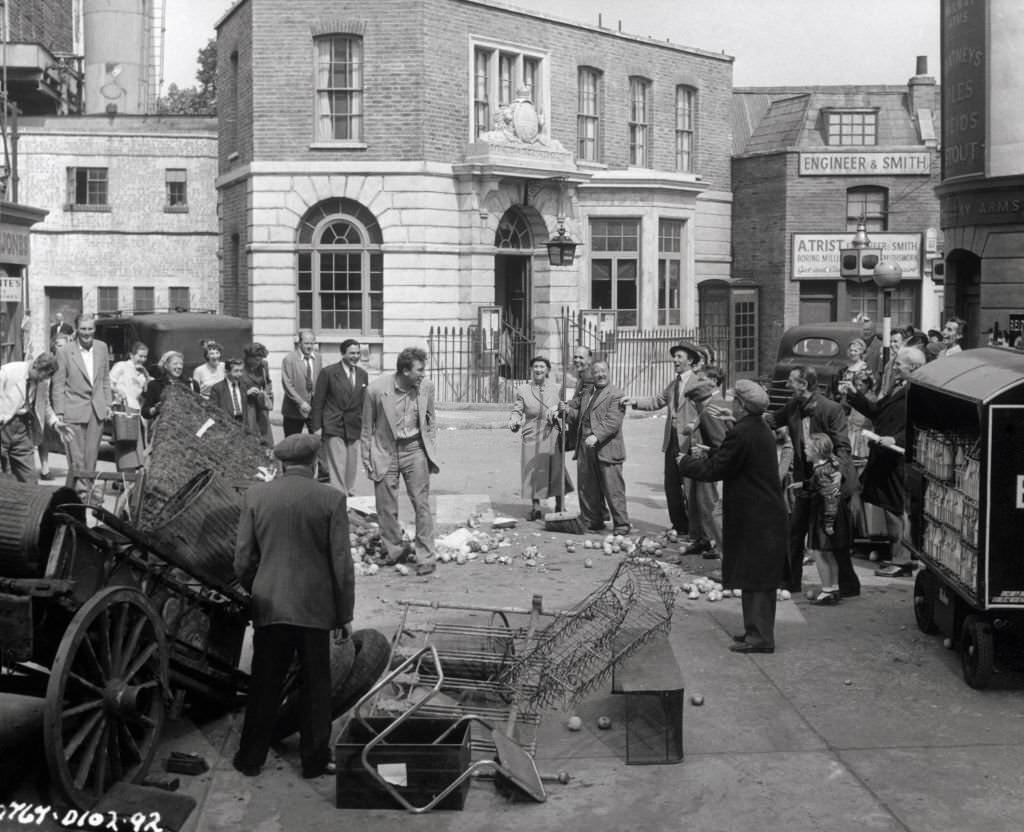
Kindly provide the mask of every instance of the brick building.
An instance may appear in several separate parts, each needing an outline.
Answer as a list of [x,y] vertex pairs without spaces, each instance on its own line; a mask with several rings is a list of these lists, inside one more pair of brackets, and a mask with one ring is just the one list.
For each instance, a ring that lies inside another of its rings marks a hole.
[[32,258],[27,289],[29,309],[33,310],[33,343],[38,351],[46,342],[46,325],[59,310],[70,320],[79,312],[158,311],[175,308],[218,309],[218,287],[215,119],[171,116],[119,116],[27,117],[20,120],[18,142],[20,196],[49,214],[32,229]]
[[[252,316],[255,335],[280,359],[299,327],[312,327],[327,350],[349,336],[367,345],[371,369],[390,368],[399,349],[424,340],[431,325],[477,325],[484,307],[498,307],[504,319],[537,338],[537,350],[555,355],[559,308],[611,310],[619,327],[648,328],[697,324],[699,284],[730,279],[730,105],[732,58],[474,0],[294,0],[241,0],[217,23],[222,275],[224,312]],[[569,237],[583,243],[572,266],[550,266],[545,247],[562,218]]]
[[864,223],[873,247],[881,248],[881,259],[895,261],[902,268],[902,281],[893,294],[892,324],[937,327],[941,313],[943,287],[933,279],[933,264],[941,255],[938,200],[932,188],[939,182],[938,88],[923,59],[919,59],[918,72],[905,86],[871,86],[737,89],[734,93],[733,228],[734,278],[757,287],[760,294],[761,372],[769,371],[783,330],[798,323],[846,320],[865,314],[881,326],[882,292],[871,279],[844,279],[840,273],[839,249],[848,247],[859,223]]
[[1020,104],[1024,95],[1024,77],[1020,70],[1020,48],[1024,38],[1024,7],[1015,0],[990,0],[968,3],[963,0],[943,0],[941,7],[942,60],[943,64],[942,183],[938,190],[941,207],[941,224],[945,237],[947,283],[944,312],[967,320],[966,345],[977,346],[987,343],[986,333],[994,324],[1017,335],[1024,332],[1024,148],[1021,141],[1024,119]]

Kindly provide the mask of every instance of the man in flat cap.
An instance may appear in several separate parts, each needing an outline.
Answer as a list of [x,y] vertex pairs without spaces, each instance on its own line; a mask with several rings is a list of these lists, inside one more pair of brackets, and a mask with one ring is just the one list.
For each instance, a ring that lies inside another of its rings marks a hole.
[[241,584],[252,593],[253,649],[252,669],[245,718],[234,767],[246,776],[256,776],[264,763],[273,735],[276,714],[281,703],[284,679],[296,653],[300,664],[302,777],[311,778],[334,772],[330,756],[331,711],[330,632],[338,629],[340,638],[350,637],[354,603],[354,570],[350,552],[346,494],[316,481],[314,468],[321,441],[317,435],[293,434],[275,445],[274,454],[282,462],[283,474],[270,482],[252,486],[245,495],[236,544],[234,567]]
[[774,434],[761,417],[769,403],[767,392],[756,382],[744,379],[734,385],[733,411],[736,421],[718,449],[706,456],[696,447],[692,455],[679,457],[678,467],[684,476],[703,481],[723,480],[723,540],[722,583],[725,588],[742,590],[743,633],[735,635],[730,650],[741,653],[773,653],[776,598],[788,552],[787,511],[778,470]]
[[[639,410],[654,411],[667,407],[667,416],[662,448],[664,455],[664,486],[671,527],[677,534],[699,536],[700,526],[696,516],[697,508],[687,503],[683,482],[676,464],[678,454],[687,452],[692,441],[686,427],[700,418],[695,403],[685,395],[700,381],[705,354],[696,346],[683,341],[670,349],[675,376],[663,392],[655,396],[633,399],[624,397],[622,404]],[[705,540],[703,548],[696,542],[689,547],[687,553],[695,553],[711,549],[711,544]]]

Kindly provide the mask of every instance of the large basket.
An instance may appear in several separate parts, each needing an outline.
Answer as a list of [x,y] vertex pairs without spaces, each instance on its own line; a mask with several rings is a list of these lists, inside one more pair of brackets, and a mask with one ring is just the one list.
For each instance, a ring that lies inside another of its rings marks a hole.
[[140,528],[161,544],[161,552],[169,561],[203,582],[208,588],[237,591],[239,587],[233,568],[236,534],[242,507],[242,495],[213,471],[205,470],[196,475],[171,498],[165,502],[160,512],[142,521]]
[[228,481],[256,481],[260,467],[277,470],[277,463],[269,449],[262,445],[259,438],[250,433],[218,407],[202,399],[183,385],[176,384],[165,387],[159,419],[154,422],[146,466],[145,493],[140,513],[140,524],[154,526],[156,516],[162,513],[165,503],[177,495],[194,477],[205,471],[212,471]]

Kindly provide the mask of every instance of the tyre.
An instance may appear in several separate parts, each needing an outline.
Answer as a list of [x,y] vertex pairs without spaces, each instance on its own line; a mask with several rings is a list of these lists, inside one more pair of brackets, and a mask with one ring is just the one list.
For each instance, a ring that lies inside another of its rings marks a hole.
[[994,642],[991,624],[980,616],[970,615],[964,621],[960,642],[961,661],[964,678],[967,684],[974,689],[984,689],[989,685],[994,671]]
[[937,633],[938,629],[935,620],[936,578],[926,569],[919,569],[915,579],[913,597],[915,619],[920,632],[931,635]]
[[[337,644],[332,642],[330,660],[331,684],[331,705],[332,719],[336,719],[350,709],[376,682],[386,670],[390,656],[390,643],[384,635],[372,629],[355,631],[349,640]],[[289,671],[272,738],[277,742],[297,732],[300,726],[300,681],[297,663]]]

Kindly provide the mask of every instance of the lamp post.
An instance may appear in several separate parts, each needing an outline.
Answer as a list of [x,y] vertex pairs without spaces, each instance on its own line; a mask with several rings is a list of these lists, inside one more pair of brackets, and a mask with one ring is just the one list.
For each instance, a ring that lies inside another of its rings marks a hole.
[[875,283],[883,292],[883,331],[882,335],[883,341],[883,365],[888,363],[890,356],[892,292],[899,284],[902,277],[902,269],[898,264],[886,261],[875,266],[873,278]]

